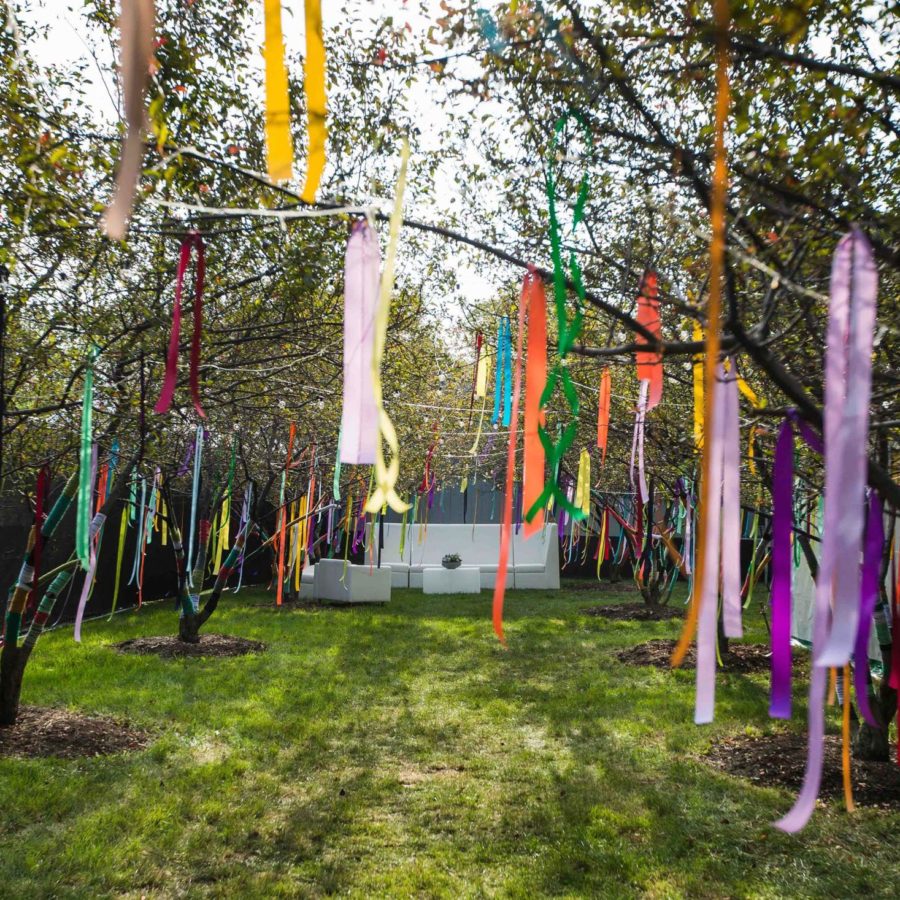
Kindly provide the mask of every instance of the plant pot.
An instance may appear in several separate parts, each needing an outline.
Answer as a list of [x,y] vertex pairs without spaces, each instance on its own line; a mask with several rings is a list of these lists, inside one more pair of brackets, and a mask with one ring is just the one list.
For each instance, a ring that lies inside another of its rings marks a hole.
[[461,560],[454,560],[450,561],[446,560],[442,560],[442,566],[447,569],[452,570],[458,568],[461,564]]

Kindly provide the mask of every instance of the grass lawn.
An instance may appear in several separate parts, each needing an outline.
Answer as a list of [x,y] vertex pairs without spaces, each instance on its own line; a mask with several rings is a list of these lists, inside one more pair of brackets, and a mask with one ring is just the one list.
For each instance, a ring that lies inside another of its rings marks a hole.
[[[264,654],[233,659],[172,661],[118,655],[107,644],[130,637],[173,632],[177,618],[167,603],[87,625],[84,645],[75,645],[69,628],[42,638],[26,675],[23,701],[124,717],[158,735],[147,751],[77,761],[0,759],[0,897],[200,896],[517,897],[896,897],[900,880],[900,814],[863,810],[850,818],[836,803],[820,810],[799,838],[779,834],[769,824],[791,804],[788,792],[761,789],[712,771],[696,759],[715,735],[770,729],[764,676],[720,675],[716,724],[703,728],[692,725],[693,673],[624,667],[614,651],[653,637],[676,636],[680,623],[611,622],[579,615],[580,608],[623,595],[564,590],[557,593],[510,592],[507,599],[508,652],[500,648],[489,627],[490,597],[430,597],[398,590],[387,607],[277,612],[257,606],[266,596],[256,590],[225,598],[207,628],[268,642]],[[804,728],[805,704],[798,690],[793,727]],[[764,637],[757,622],[749,637]]]

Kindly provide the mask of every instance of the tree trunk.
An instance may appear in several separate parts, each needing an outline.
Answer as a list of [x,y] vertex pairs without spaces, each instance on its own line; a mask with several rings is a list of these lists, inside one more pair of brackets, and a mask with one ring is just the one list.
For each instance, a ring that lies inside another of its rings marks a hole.
[[14,725],[17,720],[24,668],[21,649],[11,644],[5,644],[0,652],[0,726],[7,726]]

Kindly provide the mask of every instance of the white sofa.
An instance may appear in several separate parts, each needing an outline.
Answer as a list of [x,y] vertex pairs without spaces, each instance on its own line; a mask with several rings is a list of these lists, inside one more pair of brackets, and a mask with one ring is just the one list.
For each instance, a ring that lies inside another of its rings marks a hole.
[[[402,560],[399,553],[402,525],[398,523],[384,523],[384,546],[381,552],[382,566],[390,566],[392,586],[422,589],[422,573],[425,568],[440,566],[444,554],[459,553],[464,566],[479,567],[482,589],[493,589],[496,579],[500,548],[501,526],[497,524],[468,525],[462,524],[429,524],[426,528],[418,524],[408,526]],[[512,537],[506,579],[506,588],[545,589],[559,589],[558,542],[555,525],[547,525],[542,531],[526,541],[522,532]]]
[[384,566],[380,568],[363,565],[347,564],[345,573],[343,559],[321,559],[313,566],[314,576],[313,594],[316,600],[338,603],[387,603],[391,597],[391,570]]

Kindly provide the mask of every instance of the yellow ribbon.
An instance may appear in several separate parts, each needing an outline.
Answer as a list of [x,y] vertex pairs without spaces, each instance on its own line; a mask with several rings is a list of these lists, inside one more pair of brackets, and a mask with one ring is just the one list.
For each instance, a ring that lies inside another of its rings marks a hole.
[[266,141],[269,179],[276,182],[290,179],[292,173],[293,149],[290,131],[290,112],[287,71],[284,58],[285,54],[281,23],[281,0],[265,0],[264,12],[265,18],[265,35],[264,54],[266,73]]
[[485,351],[479,359],[477,370],[475,393],[476,398],[485,398],[487,391],[488,363],[490,354]]
[[116,571],[112,604],[110,615],[110,619],[115,611],[119,594],[122,566],[128,521],[128,506],[123,504],[122,513],[120,522],[119,539],[117,553]]
[[[388,245],[381,279],[379,303],[376,315],[374,349],[372,357],[372,382],[378,412],[380,436],[377,443],[374,473],[376,488],[367,501],[365,508],[367,512],[376,512],[386,503],[396,512],[401,513],[410,507],[396,493],[395,486],[400,472],[399,444],[394,426],[384,407],[381,368],[385,348],[390,310],[391,295],[393,290],[395,260],[400,228],[402,223],[403,199],[406,181],[408,160],[410,151],[408,141],[405,137],[402,144],[400,170],[396,188],[394,205],[390,219]],[[385,460],[383,442],[388,443],[392,456],[388,465]]]
[[161,546],[167,546],[168,538],[168,508],[164,500],[162,501],[161,520]]
[[[694,411],[694,439],[696,448],[700,449],[703,443],[704,423],[704,385],[703,362],[702,354],[698,354],[693,357],[693,389]],[[697,342],[705,340],[702,326],[696,320],[693,325],[693,340]]]
[[322,29],[321,0],[305,0],[306,53],[304,87],[306,96],[308,145],[307,176],[302,195],[303,202],[314,203],[325,164],[325,153],[327,133],[326,119],[325,52]]
[[574,505],[582,511],[585,515],[589,515],[590,511],[590,455],[587,449],[582,449],[580,456],[577,477]]

